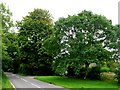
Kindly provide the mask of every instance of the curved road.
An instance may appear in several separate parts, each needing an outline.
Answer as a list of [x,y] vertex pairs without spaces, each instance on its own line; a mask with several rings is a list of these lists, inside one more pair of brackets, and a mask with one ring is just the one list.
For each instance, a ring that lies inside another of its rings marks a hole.
[[13,85],[15,89],[16,90],[57,90],[55,89],[60,90],[68,90],[62,87],[51,84],[44,82],[33,79],[33,77],[29,76],[21,76],[19,75],[6,72],[5,73],[6,75],[9,79]]

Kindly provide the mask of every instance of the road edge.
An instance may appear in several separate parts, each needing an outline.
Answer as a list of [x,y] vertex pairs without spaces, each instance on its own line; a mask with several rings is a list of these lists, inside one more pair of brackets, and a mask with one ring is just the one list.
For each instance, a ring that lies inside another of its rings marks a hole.
[[15,87],[11,81],[9,79],[9,81],[15,90],[16,90]]

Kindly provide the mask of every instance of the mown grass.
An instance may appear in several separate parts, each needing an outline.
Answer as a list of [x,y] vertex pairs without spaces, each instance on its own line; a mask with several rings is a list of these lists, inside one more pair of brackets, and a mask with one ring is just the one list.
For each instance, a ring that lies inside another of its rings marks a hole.
[[60,86],[67,88],[118,88],[118,86],[117,82],[112,82],[114,81],[110,82],[105,81],[93,80],[85,80],[75,79],[63,77],[57,76],[36,76],[35,79],[46,82],[54,84]]
[[3,73],[2,74],[2,89],[5,90],[6,88],[10,90],[14,90],[13,87],[10,82],[6,75]]

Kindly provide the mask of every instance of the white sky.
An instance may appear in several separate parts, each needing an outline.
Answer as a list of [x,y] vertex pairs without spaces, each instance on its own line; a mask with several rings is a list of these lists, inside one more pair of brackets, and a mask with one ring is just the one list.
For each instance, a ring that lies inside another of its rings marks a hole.
[[105,16],[109,19],[112,20],[113,24],[117,24],[118,22],[118,1],[120,0],[2,0],[2,2],[6,3],[7,7],[8,5],[10,9],[13,14],[13,19],[14,21],[19,20],[20,20],[25,16],[30,12],[34,10],[34,8],[39,8],[49,10],[52,15],[54,18],[54,20],[58,20],[59,17],[66,17],[68,15],[78,14],[80,12],[84,10],[89,10],[93,12],[94,13],[100,14]]

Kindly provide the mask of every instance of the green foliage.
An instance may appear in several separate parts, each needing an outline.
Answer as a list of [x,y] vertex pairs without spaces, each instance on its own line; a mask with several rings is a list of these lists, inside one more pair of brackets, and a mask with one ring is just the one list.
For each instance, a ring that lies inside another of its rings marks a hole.
[[[107,62],[114,61],[115,59],[119,60],[119,38],[120,30],[119,25],[113,26],[111,21],[109,20],[105,17],[101,15],[93,14],[93,13],[89,11],[85,11],[85,10],[80,13],[79,14],[70,16],[70,15],[66,18],[61,18],[53,24],[52,19],[52,17],[49,11],[41,9],[36,9],[35,8],[33,12],[31,12],[20,21],[16,24],[19,31],[19,34],[11,32],[13,26],[13,22],[11,19],[12,14],[9,9],[10,8],[6,8],[5,4],[1,3],[0,6],[0,14],[2,18],[0,16],[0,20],[2,20],[2,24],[0,27],[0,30],[2,30],[1,34],[3,42],[0,42],[2,49],[3,69],[6,71],[13,71],[14,73],[18,73],[34,75],[52,75],[54,70],[58,75],[77,76],[82,75],[83,72],[83,78],[85,79],[89,76],[92,80],[94,75],[97,79],[99,76],[99,69],[97,68],[89,68],[90,63],[95,63],[99,65],[103,62]],[[108,68],[107,68],[102,67],[102,71],[108,71]],[[111,69],[114,65],[109,64],[109,68]],[[114,49],[111,52],[110,49]]]
[[[84,77],[85,79],[87,74],[89,65],[91,63],[96,63],[99,65],[101,62],[102,61],[112,60],[113,52],[105,48],[113,49],[111,48],[117,48],[115,47],[116,43],[116,31],[114,30],[118,29],[116,27],[112,25],[111,21],[109,20],[105,17],[100,15],[94,14],[92,12],[88,11],[83,11],[77,15],[69,16],[66,18],[61,18],[57,21],[55,23],[55,29],[53,35],[48,39],[47,40],[44,45],[47,45],[45,46],[46,48],[48,53],[51,53],[54,57],[53,70],[54,68],[55,72],[61,75],[65,75],[65,72],[68,71],[68,67],[72,68],[75,75],[76,73],[76,75],[80,74],[80,71],[83,66],[85,66],[86,73]],[[47,46],[48,43],[49,46]],[[54,51],[53,49],[54,47]]]
[[15,59],[17,59],[19,52],[18,43],[17,39],[18,41],[17,36],[17,34],[8,32],[4,33],[3,34],[3,39],[2,37],[3,42],[2,45],[2,49],[3,53],[2,51],[2,56],[3,70],[6,71],[12,71],[10,70],[14,71],[12,70],[13,68],[13,63]]
[[1,46],[2,50],[2,60],[3,70],[8,71],[8,68],[11,72],[12,68],[12,62],[13,58],[11,54],[15,48],[14,49],[11,47],[15,47],[17,45],[13,43],[15,42],[15,41],[13,33],[10,33],[11,26],[12,28],[13,26],[13,22],[11,18],[12,14],[9,9],[10,8],[8,8],[4,5],[6,4],[0,3],[0,15],[2,20],[0,21],[3,23],[0,24],[2,28],[0,28],[2,32],[0,33],[2,37],[2,48]]
[[116,60],[120,61],[120,24],[115,27],[117,27],[117,31],[116,34],[117,32],[116,39],[117,37],[117,41],[116,44],[117,42],[117,47],[116,52],[114,56],[115,56]]
[[120,83],[120,63],[116,68],[116,72],[115,70],[117,80],[118,80],[119,85]]
[[108,67],[101,67],[101,70],[99,71],[104,72],[110,72],[110,68]]
[[107,62],[107,67],[111,69],[109,70],[112,72],[114,72],[117,64],[118,63],[114,61],[111,61]]
[[13,26],[13,22],[11,18],[12,14],[9,9],[9,7],[8,9],[4,3],[0,3],[0,18],[2,18],[1,22],[2,20],[2,28],[3,32],[8,32],[11,27]]
[[27,68],[25,64],[23,62],[21,65],[20,63],[19,69],[19,73],[24,74],[28,74],[27,69],[26,71]]
[[[19,44],[21,56],[20,57],[21,65],[24,65],[24,67],[22,66],[20,66],[21,70],[25,69],[27,74],[35,74],[39,75],[46,74],[44,75],[49,74],[51,74],[48,72],[51,72],[51,68],[52,58],[49,54],[46,53],[46,51],[43,46],[43,42],[51,35],[53,27],[52,21],[52,17],[48,11],[46,10],[38,9],[34,9],[34,11],[33,12],[29,12],[29,13],[25,18],[24,16],[23,20],[17,23],[17,26],[19,30]],[[22,71],[21,71],[19,72],[24,72]],[[30,71],[32,72],[29,72]]]
[[115,73],[113,72],[102,72],[100,76],[101,76],[101,80],[106,81],[115,81]]
[[93,66],[89,72],[88,71],[88,76],[86,76],[90,79],[95,80],[100,80],[101,79],[100,76],[100,67],[98,66],[94,67]]

